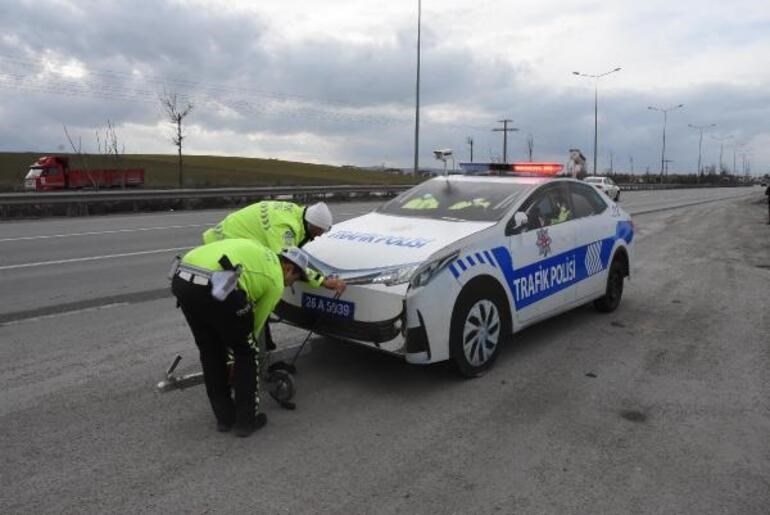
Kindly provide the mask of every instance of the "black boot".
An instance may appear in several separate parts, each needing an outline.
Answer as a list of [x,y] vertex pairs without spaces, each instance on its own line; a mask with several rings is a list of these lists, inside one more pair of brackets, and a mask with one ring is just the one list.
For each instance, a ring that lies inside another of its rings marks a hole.
[[248,423],[244,424],[240,424],[236,423],[234,427],[234,432],[236,436],[241,437],[247,437],[249,436],[266,425],[267,421],[267,417],[265,413],[260,413],[256,415],[254,420]]

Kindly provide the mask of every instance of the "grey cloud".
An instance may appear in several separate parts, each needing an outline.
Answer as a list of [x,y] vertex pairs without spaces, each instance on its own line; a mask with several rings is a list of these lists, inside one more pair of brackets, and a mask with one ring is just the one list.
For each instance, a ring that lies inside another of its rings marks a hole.
[[[53,149],[63,141],[62,123],[89,136],[107,121],[153,125],[163,118],[156,96],[164,86],[192,98],[197,105],[188,122],[213,130],[284,136],[305,132],[331,139],[334,156],[317,156],[316,160],[343,163],[411,166],[414,128],[415,46],[414,26],[392,27],[395,37],[389,45],[343,43],[337,40],[304,40],[266,51],[262,39],[271,31],[280,31],[259,18],[203,11],[168,2],[144,2],[132,5],[103,2],[78,2],[79,12],[74,14],[55,4],[23,3],[4,7],[0,21],[0,33],[13,36],[24,45],[0,38],[0,150]],[[563,161],[569,148],[580,147],[588,156],[593,150],[593,92],[588,88],[543,88],[528,84],[533,65],[513,65],[463,48],[462,44],[440,45],[440,36],[428,26],[423,31],[421,164],[432,167],[431,149],[453,147],[459,160],[467,158],[466,136],[474,137],[477,160],[501,155],[501,135],[491,131],[501,117],[511,117],[522,132],[510,136],[509,158],[524,159],[526,133],[533,133],[536,158]],[[682,92],[659,93],[618,92],[600,93],[600,167],[605,168],[609,151],[615,152],[615,167],[625,167],[633,154],[636,170],[659,167],[661,118],[645,106],[683,102],[687,107],[669,117],[669,150],[674,169],[693,169],[697,135],[686,123],[719,123],[719,132],[736,134],[736,140],[747,141],[764,131],[768,114],[770,95],[760,88],[714,84]],[[49,84],[14,82],[2,73],[29,75],[44,50],[83,61],[89,69],[98,71],[83,84],[73,80]],[[432,123],[427,113],[434,106],[452,106],[472,116],[449,123]],[[279,140],[262,145],[276,154],[292,151]],[[216,105],[226,105],[239,116],[220,116]],[[704,144],[710,162],[714,162],[714,143]],[[138,68],[144,75],[137,78],[127,73]]]

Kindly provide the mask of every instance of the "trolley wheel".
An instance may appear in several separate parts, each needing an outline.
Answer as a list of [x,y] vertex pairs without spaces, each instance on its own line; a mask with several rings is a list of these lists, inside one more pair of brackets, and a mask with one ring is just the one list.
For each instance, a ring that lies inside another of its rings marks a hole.
[[267,377],[267,388],[270,395],[280,404],[289,402],[296,395],[296,389],[293,376],[289,373],[283,370],[272,370]]

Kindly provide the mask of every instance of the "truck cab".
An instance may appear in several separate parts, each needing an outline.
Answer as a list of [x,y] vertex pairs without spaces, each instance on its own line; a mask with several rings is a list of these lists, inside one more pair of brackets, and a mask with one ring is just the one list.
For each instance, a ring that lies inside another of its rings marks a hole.
[[40,158],[31,166],[26,175],[24,181],[24,189],[31,191],[46,191],[66,188],[66,176],[65,171],[68,167],[68,161],[66,158],[45,156]]
[[45,156],[38,159],[29,169],[24,180],[24,189],[30,191],[48,191],[65,189],[127,187],[141,187],[144,183],[144,169],[125,169],[121,168],[107,169],[72,169],[69,165],[69,158],[65,156]]

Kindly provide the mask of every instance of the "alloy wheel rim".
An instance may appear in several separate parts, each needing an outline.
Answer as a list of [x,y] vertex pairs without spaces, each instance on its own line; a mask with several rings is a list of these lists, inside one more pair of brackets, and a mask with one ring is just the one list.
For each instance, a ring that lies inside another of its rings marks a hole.
[[487,362],[493,354],[499,342],[501,323],[498,309],[493,302],[483,299],[475,303],[468,312],[463,329],[463,350],[467,362],[473,366],[480,366]]

